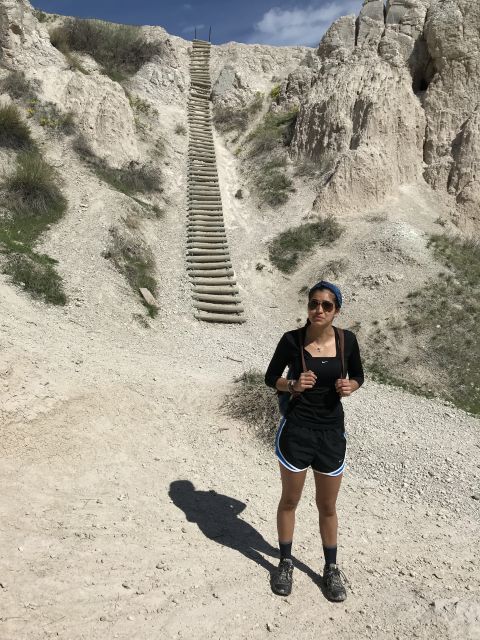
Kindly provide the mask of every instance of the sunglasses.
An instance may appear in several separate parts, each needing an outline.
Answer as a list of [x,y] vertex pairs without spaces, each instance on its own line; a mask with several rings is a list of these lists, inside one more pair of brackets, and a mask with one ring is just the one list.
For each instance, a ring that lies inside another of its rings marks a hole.
[[312,310],[316,310],[318,306],[321,306],[324,312],[326,313],[331,312],[334,308],[335,306],[333,302],[326,300],[318,301],[320,300],[313,299],[308,302],[308,309],[314,311]]

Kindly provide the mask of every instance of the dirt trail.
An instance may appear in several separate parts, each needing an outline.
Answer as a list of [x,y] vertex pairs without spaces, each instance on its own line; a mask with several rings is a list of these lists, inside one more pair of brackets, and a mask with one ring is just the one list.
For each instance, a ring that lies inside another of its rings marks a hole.
[[[230,379],[244,367],[226,356],[260,367],[266,356],[263,343],[255,357],[242,348],[237,331],[235,350],[222,351],[213,332],[197,341],[173,320],[163,319],[164,330],[145,331],[129,327],[110,336],[101,326],[96,335],[53,309],[35,320],[23,318],[23,342],[8,346],[3,340],[2,398],[6,400],[2,433],[2,548],[0,637],[5,639],[68,638],[185,638],[264,638],[273,632],[277,637],[326,638],[333,634],[348,638],[476,638],[480,616],[480,577],[478,572],[479,502],[471,497],[478,488],[478,421],[453,408],[370,383],[347,403],[350,462],[339,504],[341,561],[352,587],[345,605],[333,606],[324,599],[317,584],[322,560],[310,477],[298,516],[295,553],[300,564],[295,573],[295,591],[288,600],[271,595],[267,578],[276,542],[274,516],[279,487],[276,460],[242,426],[223,415],[219,405]],[[2,324],[2,337],[20,325],[11,307]]]
[[[302,221],[307,195],[300,193],[301,206],[292,205],[288,221],[271,213],[258,216],[250,198],[237,203],[232,196],[241,184],[233,156],[217,141],[227,228],[249,322],[239,327],[205,325],[194,321],[184,263],[185,174],[180,153],[168,164],[169,207],[164,220],[141,223],[160,265],[160,314],[147,331],[134,317],[143,310],[122,278],[102,256],[110,225],[119,222],[129,200],[99,182],[73,160],[64,175],[72,205],[67,216],[45,237],[44,250],[57,259],[72,302],[64,309],[48,308],[15,289],[1,276],[2,314],[0,320],[1,516],[0,551],[0,639],[7,640],[138,638],[289,638],[407,638],[475,640],[480,632],[479,517],[479,421],[438,401],[427,400],[369,382],[346,405],[349,440],[348,467],[340,500],[340,562],[352,586],[345,605],[332,605],[325,600],[317,583],[323,562],[310,477],[299,511],[294,551],[298,561],[293,595],[285,600],[270,593],[268,571],[275,562],[275,513],[280,487],[276,459],[241,424],[226,417],[219,406],[234,377],[251,368],[263,370],[280,335],[304,315],[304,301],[297,293],[328,260],[344,256],[348,263],[339,280],[348,302],[339,324],[370,320],[392,307],[438,268],[424,245],[439,212],[423,188],[406,188],[395,201],[359,217],[341,219],[347,230],[335,246],[318,249],[292,277],[278,273],[265,258],[265,239],[283,227]],[[369,280],[397,270],[404,276],[372,289]],[[267,265],[260,272],[255,266],[260,259]]]

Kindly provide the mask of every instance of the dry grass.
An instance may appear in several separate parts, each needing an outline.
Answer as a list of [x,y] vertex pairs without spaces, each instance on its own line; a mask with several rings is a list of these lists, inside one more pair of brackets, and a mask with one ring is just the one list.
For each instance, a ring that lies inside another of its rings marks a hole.
[[147,41],[139,27],[127,25],[111,24],[96,20],[69,19],[63,25],[56,28],[50,34],[52,44],[66,55],[74,51],[89,54],[101,65],[105,73],[115,81],[122,81],[133,75],[147,62],[163,51],[160,44]]
[[9,94],[12,99],[27,99],[33,97],[34,93],[34,88],[31,82],[26,79],[23,71],[13,71],[6,78],[2,80],[0,85],[2,90],[3,91]]
[[18,150],[32,148],[34,145],[28,125],[22,118],[20,113],[17,107],[13,105],[8,105],[4,106],[0,106],[0,147],[4,147]]
[[225,133],[232,131],[245,132],[253,116],[261,110],[263,106],[264,98],[262,94],[257,92],[251,102],[246,106],[242,108],[234,108],[215,105],[213,116],[213,121],[216,127],[220,132]]
[[235,380],[235,386],[232,393],[224,399],[223,408],[230,417],[243,421],[252,428],[259,439],[268,444],[273,442],[280,415],[279,413],[277,397],[274,391],[265,385],[263,373],[253,370],[249,370]]
[[[97,157],[93,152],[84,136],[80,135],[74,140],[73,148],[85,163],[90,166],[99,178],[115,189],[133,198],[138,194],[143,194],[158,193],[163,191],[162,182],[162,175],[160,170],[150,165],[142,165],[132,162],[121,168],[110,167],[105,161]],[[147,203],[139,202],[143,205]]]
[[157,191],[161,191],[161,174],[151,166],[130,164],[125,167],[119,169],[110,167],[105,163],[98,161],[94,164],[94,169],[98,176],[114,188],[126,195],[132,196],[139,193],[151,193]]

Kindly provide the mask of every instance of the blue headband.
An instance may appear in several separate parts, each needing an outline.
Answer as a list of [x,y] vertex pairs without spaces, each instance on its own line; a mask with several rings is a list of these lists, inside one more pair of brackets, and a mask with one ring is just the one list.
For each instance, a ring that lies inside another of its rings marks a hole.
[[315,290],[322,289],[328,289],[334,294],[339,308],[342,306],[343,301],[341,292],[339,288],[335,285],[327,281],[322,280],[313,286],[309,291],[309,299]]

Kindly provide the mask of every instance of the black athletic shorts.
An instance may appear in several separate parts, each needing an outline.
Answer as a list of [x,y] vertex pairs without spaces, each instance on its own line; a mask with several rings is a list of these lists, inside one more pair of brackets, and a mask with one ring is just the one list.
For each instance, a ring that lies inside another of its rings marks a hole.
[[277,456],[282,465],[291,471],[296,472],[305,471],[310,465],[315,472],[330,476],[338,476],[342,474],[345,467],[346,445],[346,434],[343,428],[337,428],[325,430],[299,426],[295,424],[289,426],[287,419],[283,417],[280,422],[275,441]]

